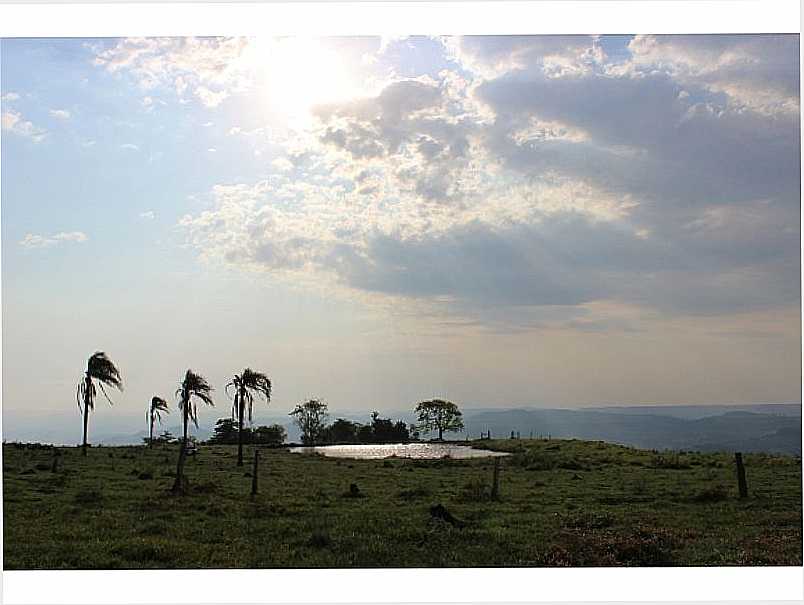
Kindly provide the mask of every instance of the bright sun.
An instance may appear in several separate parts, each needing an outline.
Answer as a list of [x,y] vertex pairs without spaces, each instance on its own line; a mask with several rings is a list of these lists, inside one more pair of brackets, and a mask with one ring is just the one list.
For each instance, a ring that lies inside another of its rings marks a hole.
[[289,38],[255,38],[251,40],[250,62],[259,74],[265,103],[271,113],[277,113],[295,121],[306,121],[310,119],[310,111],[313,106],[361,96],[361,89],[356,77],[342,56],[316,39],[293,37]]

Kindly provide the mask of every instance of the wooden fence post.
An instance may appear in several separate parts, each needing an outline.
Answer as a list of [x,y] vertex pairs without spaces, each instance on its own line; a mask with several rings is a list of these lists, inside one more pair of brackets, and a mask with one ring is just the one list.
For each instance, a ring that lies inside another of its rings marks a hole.
[[259,448],[255,447],[254,459],[253,466],[252,475],[252,479],[251,496],[257,495],[258,491],[258,472],[259,452]]
[[499,499],[499,481],[500,465],[500,461],[499,457],[495,457],[494,462],[493,476],[493,480],[491,494],[491,499],[495,501]]
[[735,455],[735,459],[737,471],[737,475],[739,492],[740,498],[745,498],[748,494],[747,485],[744,466],[743,464],[742,453],[738,452]]

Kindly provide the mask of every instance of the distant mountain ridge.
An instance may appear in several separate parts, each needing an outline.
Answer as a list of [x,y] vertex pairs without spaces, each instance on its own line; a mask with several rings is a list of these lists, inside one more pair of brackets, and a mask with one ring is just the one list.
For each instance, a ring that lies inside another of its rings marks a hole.
[[[569,409],[524,407],[512,409],[464,408],[465,432],[449,436],[477,438],[490,430],[495,438],[507,438],[514,430],[522,438],[542,436],[599,440],[650,449],[676,449],[706,451],[733,451],[801,454],[801,406],[797,404],[745,404],[741,405],[702,405],[606,406]],[[68,431],[59,422],[41,423],[23,427],[4,416],[3,435],[4,440],[33,441],[62,444],[74,444],[78,442],[79,423],[70,421]],[[90,441],[95,444],[114,445],[140,444],[147,433],[143,430],[129,433],[125,431],[126,417],[116,417],[114,426],[90,431]],[[285,413],[260,414],[255,424],[281,424],[287,428],[289,441],[299,441],[299,431]],[[191,434],[201,441],[210,438],[217,416],[212,415],[202,419],[198,428],[192,427]],[[369,422],[369,413],[331,410],[330,421],[340,417],[359,422]],[[386,417],[411,423],[416,420],[411,410],[403,411],[381,412]],[[177,424],[157,428],[157,434],[166,429],[178,436],[182,431]]]
[[539,410],[525,409],[467,414],[465,422],[467,431],[471,434],[491,431],[493,437],[505,437],[518,430],[520,437],[539,436],[600,440],[649,449],[674,449],[708,451],[715,450],[801,454],[801,416],[776,413],[761,413],[738,410],[728,410],[720,414],[696,419],[681,418],[657,413],[640,413],[630,414],[619,411],[613,412],[596,409],[563,410],[551,409]]

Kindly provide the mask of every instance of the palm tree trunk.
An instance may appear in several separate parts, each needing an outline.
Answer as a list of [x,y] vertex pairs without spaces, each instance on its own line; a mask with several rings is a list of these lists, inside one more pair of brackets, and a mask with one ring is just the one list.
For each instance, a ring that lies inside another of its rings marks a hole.
[[238,407],[238,455],[237,466],[243,466],[243,441],[242,437],[243,433],[243,426],[244,400],[241,395],[240,400]]
[[149,449],[152,448],[153,440],[153,433],[154,421],[153,410],[150,415],[149,437],[149,441],[148,444]]
[[186,402],[183,408],[183,436],[180,445],[180,449],[177,467],[176,476],[172,490],[173,493],[184,493],[184,477],[183,472],[186,455],[186,451],[188,420],[188,410],[189,402]]
[[84,406],[83,429],[82,452],[83,457],[87,455],[87,441],[88,425],[89,405],[91,398],[91,379],[87,376],[85,379]]

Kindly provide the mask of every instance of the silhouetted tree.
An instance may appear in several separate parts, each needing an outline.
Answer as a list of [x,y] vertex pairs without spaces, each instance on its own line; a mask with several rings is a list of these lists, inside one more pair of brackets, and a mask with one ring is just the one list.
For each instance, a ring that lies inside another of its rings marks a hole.
[[352,443],[358,440],[358,431],[361,427],[360,423],[353,422],[343,418],[339,418],[325,429],[324,441],[332,443]]
[[178,407],[182,414],[183,435],[181,442],[175,482],[172,488],[173,492],[183,492],[185,488],[184,473],[184,467],[188,437],[188,424],[190,420],[197,428],[197,410],[194,398],[198,398],[206,404],[215,406],[209,393],[213,390],[204,377],[188,369],[182,382],[175,393],[179,400]]
[[[238,437],[238,428],[235,420],[231,418],[222,418],[217,421],[213,431],[213,434],[207,442],[211,444],[236,444]],[[245,430],[249,430],[247,426]]]
[[237,466],[243,466],[243,431],[244,415],[247,410],[250,424],[252,420],[253,398],[255,393],[265,398],[266,402],[270,402],[272,386],[271,381],[265,374],[247,368],[239,375],[235,375],[232,381],[226,385],[227,395],[229,387],[233,387],[234,395],[232,413],[238,424],[238,451]]
[[264,445],[279,445],[283,443],[287,436],[287,432],[284,426],[277,424],[273,424],[269,426],[257,426],[252,432],[253,439],[254,443]]
[[463,429],[462,414],[455,403],[439,399],[435,399],[421,402],[416,406],[415,411],[418,416],[418,420],[417,429],[425,431],[438,431],[438,439],[442,441],[444,432],[459,431]]
[[394,422],[389,419],[380,417],[378,411],[373,411],[371,417],[371,441],[379,443],[388,443],[402,441],[408,441],[410,437],[407,425],[401,421]]
[[86,371],[77,386],[76,397],[79,408],[83,415],[83,430],[82,455],[86,455],[88,423],[89,412],[94,409],[94,402],[97,391],[95,385],[97,383],[106,399],[112,404],[111,400],[105,390],[103,385],[114,387],[122,391],[122,380],[119,371],[113,363],[104,352],[98,351],[89,358]]
[[158,420],[160,425],[162,420],[161,415],[162,412],[169,413],[167,402],[163,399],[157,396],[154,396],[151,401],[146,415],[149,425],[149,433],[148,444],[151,448],[153,441],[153,432],[155,420]]
[[298,404],[290,414],[301,431],[302,442],[307,445],[312,445],[321,440],[322,434],[325,428],[325,424],[327,416],[327,404],[319,399],[311,399],[303,403]]

